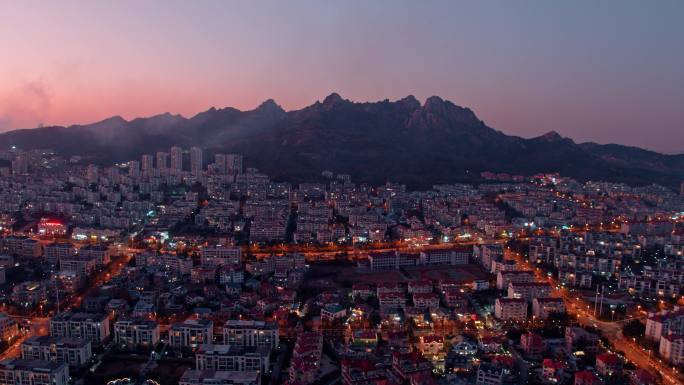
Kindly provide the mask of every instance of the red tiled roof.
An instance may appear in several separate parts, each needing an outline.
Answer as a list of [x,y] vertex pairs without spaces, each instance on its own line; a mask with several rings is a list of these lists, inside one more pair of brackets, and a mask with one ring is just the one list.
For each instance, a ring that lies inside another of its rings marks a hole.
[[429,335],[421,337],[424,344],[425,343],[432,343],[434,342],[443,343],[444,339],[442,336],[436,335]]
[[565,368],[565,364],[563,362],[548,358],[543,360],[543,368],[561,369]]
[[603,353],[599,355],[598,355],[596,359],[598,361],[596,362],[601,361],[606,364],[611,365],[616,365],[620,362],[618,356],[614,354],[608,353]]
[[583,381],[584,382],[592,382],[598,380],[598,377],[593,372],[589,371],[581,371],[575,373],[575,379],[579,379]]

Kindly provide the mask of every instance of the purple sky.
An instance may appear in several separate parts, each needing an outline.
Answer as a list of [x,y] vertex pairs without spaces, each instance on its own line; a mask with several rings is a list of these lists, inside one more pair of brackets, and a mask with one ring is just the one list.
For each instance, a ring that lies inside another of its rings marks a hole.
[[286,109],[300,108],[335,91],[344,97],[360,101],[400,98],[412,93],[420,99],[436,94],[473,109],[484,122],[507,133],[528,137],[555,130],[578,141],[617,142],[676,154],[684,152],[684,0],[650,2],[623,0],[593,1],[341,1],[125,1],[41,2],[0,0],[0,130],[56,124],[88,123],[117,114],[129,118],[170,111],[188,116],[208,108],[228,106],[249,109],[272,97]]

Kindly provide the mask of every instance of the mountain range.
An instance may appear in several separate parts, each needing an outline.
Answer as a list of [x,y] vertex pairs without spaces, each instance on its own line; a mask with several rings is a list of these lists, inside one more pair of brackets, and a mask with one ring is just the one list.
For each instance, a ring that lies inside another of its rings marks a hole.
[[638,148],[613,144],[577,143],[554,132],[530,139],[509,135],[488,126],[470,110],[436,96],[429,97],[422,105],[413,95],[396,101],[353,102],[333,93],[324,99],[300,110],[286,111],[272,100],[265,101],[254,110],[243,111],[233,108],[210,109],[189,118],[167,113],[128,121],[117,116],[92,124],[16,130],[0,134],[0,148],[18,147],[22,149],[50,148],[63,155],[85,155],[98,164],[137,159],[141,154],[167,150],[174,144],[182,147],[199,146],[205,149],[208,157],[217,152],[235,152],[243,154],[247,165],[261,170],[276,178],[296,181],[316,179],[323,170],[351,174],[354,180],[381,183],[390,180],[421,188],[439,183],[476,180],[482,170],[527,175],[542,172],[556,172],[582,180],[604,180],[637,184],[658,183],[675,188],[684,178],[684,155],[667,155]]

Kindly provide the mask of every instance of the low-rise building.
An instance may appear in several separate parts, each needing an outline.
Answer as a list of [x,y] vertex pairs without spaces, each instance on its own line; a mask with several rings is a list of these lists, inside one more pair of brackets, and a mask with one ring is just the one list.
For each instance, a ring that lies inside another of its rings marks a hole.
[[660,338],[659,349],[659,353],[662,358],[667,361],[673,364],[678,365],[684,362],[684,336],[680,335],[672,334],[664,335]]
[[213,321],[206,319],[193,319],[172,325],[169,331],[169,345],[178,349],[184,348],[195,349],[200,345],[213,343]]
[[30,359],[47,361],[51,361],[59,363],[65,363],[72,367],[80,367],[85,366],[92,357],[91,345],[90,341],[65,337],[37,336],[33,336],[24,341],[21,345],[21,355],[23,359]]
[[505,377],[508,374],[506,369],[498,366],[486,363],[481,363],[478,368],[476,380],[476,385],[502,385]]
[[565,342],[567,351],[573,352],[578,351],[582,351],[589,354],[596,354],[598,351],[600,338],[595,334],[587,331],[579,327],[567,326],[565,332]]
[[497,289],[502,290],[507,290],[509,285],[511,282],[518,283],[525,283],[534,282],[535,279],[533,271],[523,270],[521,271],[499,271],[497,274]]
[[545,339],[539,335],[533,332],[529,332],[521,335],[521,346],[523,351],[528,355],[537,357],[542,356],[546,352],[547,348],[547,344]]
[[321,310],[321,319],[328,321],[333,321],[344,318],[346,315],[346,309],[337,303],[331,303],[333,304],[328,304],[324,306]]
[[202,370],[187,369],[179,380],[179,385],[205,385],[209,384],[214,385],[257,385],[261,384],[261,373],[258,371],[224,371]]
[[565,306],[563,298],[547,297],[541,297],[539,298],[533,298],[532,303],[532,313],[534,317],[538,319],[545,320],[549,317],[550,314],[560,314],[565,313]]
[[234,371],[255,371],[268,372],[269,358],[270,352],[268,347],[261,347],[257,348],[253,347],[239,347],[221,344],[201,344],[195,354],[196,366],[197,370]]
[[110,320],[106,315],[102,315],[85,313],[71,313],[67,312],[56,315],[50,320],[50,335],[56,337],[68,337],[87,340],[96,345],[103,343],[110,336]]
[[645,336],[652,340],[659,341],[662,336],[670,334],[680,335],[684,335],[684,310],[677,310],[673,311],[665,311],[658,313],[650,313],[647,319],[646,325]]
[[532,298],[541,298],[550,297],[552,289],[550,284],[546,282],[522,282],[518,283],[514,282],[510,282],[508,288],[508,298],[520,298],[532,303]]
[[126,319],[122,319],[114,322],[114,334],[115,342],[120,345],[133,348],[137,347],[144,348],[153,348],[160,340],[160,331],[159,326],[156,322],[149,320]]
[[621,375],[623,363],[619,356],[615,354],[609,353],[601,353],[596,358],[596,369],[599,374],[605,377],[613,377]]
[[279,344],[279,335],[277,323],[262,321],[238,320],[228,320],[224,326],[223,333],[223,338],[224,344],[243,347],[265,347],[276,348]]
[[69,382],[69,375],[68,366],[64,363],[60,363],[40,360],[26,359],[10,359],[0,362],[0,384],[7,385],[29,384],[30,385],[67,385]]
[[17,337],[19,333],[18,326],[17,322],[5,313],[0,313],[0,339],[6,343],[12,340]]
[[527,319],[527,308],[528,304],[526,300],[522,298],[497,298],[495,301],[495,317],[500,320],[523,321]]

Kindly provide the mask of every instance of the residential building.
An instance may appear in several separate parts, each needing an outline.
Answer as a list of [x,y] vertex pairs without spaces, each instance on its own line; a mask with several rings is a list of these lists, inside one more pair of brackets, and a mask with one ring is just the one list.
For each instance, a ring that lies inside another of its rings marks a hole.
[[149,320],[123,319],[115,322],[114,327],[115,342],[120,345],[130,347],[152,348],[160,342],[160,331],[159,326],[156,322]]
[[676,310],[674,311],[663,311],[659,313],[650,313],[647,319],[646,326],[645,337],[657,341],[659,341],[662,336],[670,334],[680,335],[684,335],[684,310]]
[[67,312],[56,315],[50,320],[50,335],[54,337],[69,337],[77,339],[82,339],[90,341],[94,345],[98,345],[104,342],[110,336],[110,320],[106,315],[102,315],[85,313],[71,313]]
[[660,339],[659,347],[659,351],[660,357],[669,362],[675,365],[679,365],[684,363],[684,337],[681,335],[671,334],[663,335]]
[[190,147],[190,166],[192,175],[196,177],[200,176],[203,170],[203,152],[201,148],[197,147]]
[[0,385],[67,385],[69,382],[69,375],[68,366],[64,363],[60,363],[40,360],[26,359],[9,359],[0,362]]
[[622,374],[622,367],[623,365],[622,361],[618,355],[611,353],[601,353],[596,358],[596,371],[604,377],[616,377]]
[[241,265],[241,249],[238,247],[230,247],[218,245],[214,246],[201,247],[200,256],[201,266],[209,268],[222,266]]
[[475,385],[502,385],[507,372],[504,368],[494,365],[487,363],[481,363],[478,368],[476,380]]
[[508,288],[508,298],[520,298],[525,300],[531,303],[533,298],[551,297],[550,296],[552,289],[550,284],[546,282],[528,282],[522,283],[510,282]]
[[191,319],[183,322],[172,325],[169,331],[169,345],[177,349],[184,348],[195,349],[200,345],[213,343],[213,321],[205,319]]
[[565,337],[566,349],[571,352],[580,351],[590,354],[596,354],[598,351],[600,338],[595,334],[578,327],[567,326],[565,332]]
[[196,366],[197,370],[234,371],[255,371],[268,372],[269,358],[270,352],[268,347],[250,348],[232,346],[223,344],[200,344],[195,354]]
[[537,319],[546,320],[550,314],[560,314],[565,313],[565,304],[563,298],[547,297],[541,297],[539,298],[533,298],[532,303],[532,312],[533,316]]
[[228,345],[244,347],[265,347],[276,348],[279,344],[279,336],[277,323],[262,321],[238,320],[228,320],[224,326],[223,333],[223,342]]
[[523,321],[527,319],[527,310],[528,304],[526,300],[521,298],[497,298],[495,301],[495,317],[500,320]]
[[7,313],[0,313],[0,341],[7,343],[11,341],[19,335],[18,325],[16,321],[10,317],[9,317]]
[[93,356],[90,341],[65,337],[39,336],[33,336],[25,340],[21,345],[21,355],[23,359],[30,359],[57,362],[58,363],[65,363],[71,367],[82,367],[86,365]]
[[224,371],[202,370],[187,369],[179,380],[179,385],[261,385],[261,372],[257,371]]

